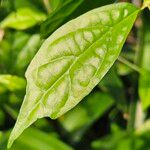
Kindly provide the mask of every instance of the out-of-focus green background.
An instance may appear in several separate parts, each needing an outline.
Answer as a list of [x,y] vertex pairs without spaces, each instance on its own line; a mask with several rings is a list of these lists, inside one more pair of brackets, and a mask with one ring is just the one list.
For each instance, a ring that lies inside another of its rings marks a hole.
[[[78,105],[73,109],[61,117],[56,120],[52,120],[49,118],[40,119],[25,131],[16,141],[12,147],[11,150],[83,150],[150,150],[150,92],[150,13],[148,9],[145,9],[138,17],[132,30],[129,35],[121,53],[120,59],[116,61],[112,68],[94,90]],[[0,0],[0,150],[6,150],[7,140],[16,120],[25,93],[26,81],[24,75],[26,68],[45,39],[49,36],[59,27],[66,22],[92,9],[105,5],[124,1],[120,0],[47,0]],[[140,7],[143,1],[138,0],[126,0],[126,2],[130,2]],[[137,70],[139,69],[143,70],[141,75]]]

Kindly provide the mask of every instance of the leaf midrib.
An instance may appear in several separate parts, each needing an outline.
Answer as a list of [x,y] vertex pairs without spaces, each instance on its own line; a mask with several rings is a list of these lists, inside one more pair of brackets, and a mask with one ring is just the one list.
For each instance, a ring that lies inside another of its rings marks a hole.
[[[65,76],[70,69],[75,63],[75,62],[79,59],[75,60],[65,73],[58,79],[54,82],[48,90],[46,90],[42,97],[41,99],[40,97],[41,100],[36,103],[34,107],[30,110],[28,114],[30,114],[37,106],[38,105],[41,103],[43,107],[44,105],[42,101],[43,101],[43,98],[47,92],[52,89],[59,80],[63,77],[64,77],[64,74]],[[112,27],[113,28],[118,25],[125,21],[126,20],[130,17],[135,14],[140,10],[138,9],[136,10],[125,18],[118,23],[111,27],[110,28],[112,31]],[[89,48],[83,52],[83,53],[78,56],[79,57],[84,54],[84,52],[86,52],[94,43],[95,45],[95,42],[96,42],[101,39],[97,39],[96,41],[91,44]],[[107,31],[106,31],[105,35],[104,33],[102,37],[106,35],[110,30],[109,30]],[[79,30],[72,32],[68,33],[70,34],[73,33],[78,31]],[[49,116],[48,114],[47,116]]]

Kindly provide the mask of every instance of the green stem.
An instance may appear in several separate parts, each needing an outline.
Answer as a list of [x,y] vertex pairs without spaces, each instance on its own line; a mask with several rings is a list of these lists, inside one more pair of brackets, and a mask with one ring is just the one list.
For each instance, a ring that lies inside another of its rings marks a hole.
[[49,15],[52,11],[51,6],[49,0],[43,0],[43,2],[47,11],[47,12]]
[[15,120],[17,119],[18,113],[9,106],[10,105],[5,104],[4,107],[4,108],[11,117]]
[[128,120],[127,129],[130,133],[134,131],[135,123],[135,115],[136,117],[135,113],[136,115],[136,110],[137,102],[133,100],[131,100],[129,110],[129,116]]
[[143,69],[134,64],[130,62],[124,58],[120,56],[118,57],[118,61],[119,61],[127,66],[132,69],[136,71],[141,74],[142,74]]
[[[137,102],[134,96],[134,91],[131,92],[131,97],[129,109],[129,117],[128,119],[127,130],[131,133],[134,131],[135,123],[136,110]],[[133,64],[124,58],[120,56],[118,59],[119,61],[131,68],[141,74],[142,74],[142,69],[134,64]]]
[[137,42],[135,50],[135,57],[134,62],[136,65],[141,66],[141,59],[143,54],[142,50],[143,52],[143,46],[144,40],[143,42],[144,37],[143,33],[144,35],[143,26],[143,22],[141,16],[142,18],[142,14],[140,14],[139,21],[140,22],[139,25],[137,32]]

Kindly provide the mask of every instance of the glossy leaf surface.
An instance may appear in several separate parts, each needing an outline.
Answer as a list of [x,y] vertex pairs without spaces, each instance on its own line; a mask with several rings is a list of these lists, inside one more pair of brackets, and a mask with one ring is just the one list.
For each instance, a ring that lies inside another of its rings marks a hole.
[[137,16],[139,9],[133,5],[128,3],[120,3],[106,6],[92,10],[77,18],[68,22],[53,33],[43,44],[38,52],[33,59],[26,72],[27,84],[26,95],[15,126],[10,137],[9,143],[9,147],[17,137],[29,126],[39,118],[49,116],[52,118],[57,118],[78,104],[85,96],[89,94],[92,90],[100,81],[116,60]]

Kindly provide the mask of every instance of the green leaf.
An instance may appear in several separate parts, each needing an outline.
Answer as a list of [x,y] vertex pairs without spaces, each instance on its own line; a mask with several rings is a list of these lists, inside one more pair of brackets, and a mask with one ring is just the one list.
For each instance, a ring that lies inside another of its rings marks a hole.
[[[54,136],[50,131],[50,134],[45,133],[37,129],[33,128],[29,128],[18,138],[10,150],[28,150],[26,149],[33,150],[74,150],[71,147],[60,140],[54,137]],[[4,134],[2,134],[2,143],[0,140],[0,149],[2,146],[4,150],[6,150],[6,143],[5,145],[8,135],[8,133]],[[1,141],[1,136],[0,139]]]
[[45,20],[46,16],[43,13],[33,9],[27,8],[20,8],[15,12],[13,12],[6,17],[0,24],[0,27],[3,28],[11,28],[21,30],[23,30],[33,26],[40,22]]
[[131,150],[130,147],[131,149],[132,142],[132,138],[131,136],[133,135],[128,135],[127,132],[119,131],[118,132],[111,135],[109,135],[101,139],[100,139],[93,141],[91,145],[92,149],[93,150],[118,150],[122,149],[127,150]]
[[126,65],[118,61],[116,67],[117,65],[118,74],[122,76],[125,76],[131,73],[133,70]]
[[22,46],[22,50],[17,54],[16,63],[15,67],[23,70],[29,63],[37,51],[41,44],[40,36],[37,34],[35,34],[31,36],[25,44],[23,48]]
[[60,2],[63,3],[60,8],[59,6],[55,11],[50,14],[44,23],[42,23],[41,28],[41,35],[43,38],[47,38],[56,28],[57,30],[57,26],[58,28],[66,18],[67,17],[75,10],[77,9],[77,7],[85,0],[65,0],[65,3],[64,1]]
[[12,48],[14,52],[15,54],[16,52],[16,55],[20,52],[29,40],[30,38],[30,34],[24,33],[26,32],[18,31],[14,33],[13,38]]
[[9,54],[10,54],[11,44],[6,40],[4,40],[0,42],[0,73],[4,73],[7,72],[10,65]]
[[[4,114],[3,110],[0,109],[0,126],[4,125],[5,121],[5,112]],[[1,138],[0,137],[0,139],[1,139]]]
[[5,75],[0,75],[0,86],[4,87],[11,91],[13,91],[25,89],[26,83],[26,81],[22,78],[20,77],[7,74],[3,74]]
[[14,7],[15,10],[19,8],[22,8],[27,7],[33,9],[35,9],[41,11],[45,11],[44,8],[43,0],[25,0],[23,3],[22,0],[16,0],[12,2],[15,8]]
[[128,3],[120,3],[116,4],[110,5],[95,9],[67,23],[54,32],[43,44],[40,49],[31,62],[26,72],[27,84],[26,95],[15,126],[9,139],[8,147],[10,147],[14,140],[29,126],[39,118],[49,116],[52,118],[57,118],[78,104],[85,96],[89,94],[92,90],[100,81],[116,60],[137,16],[139,9],[133,5]]
[[72,148],[67,145],[59,140],[55,138],[51,135],[48,135],[43,132],[36,129],[30,128],[29,128],[16,142],[12,148],[13,149],[18,150],[22,149],[24,150],[28,149],[33,150],[60,150],[58,149],[65,150],[72,150]]
[[149,27],[150,23],[147,23],[146,25],[145,23],[144,39],[144,45],[143,49],[142,62],[141,67],[146,70],[148,71],[142,72],[144,73],[140,75],[139,82],[139,94],[142,104],[143,109],[147,109],[150,105],[150,31]]
[[134,132],[130,133],[125,130],[115,129],[115,131],[112,131],[111,134],[100,139],[93,141],[91,145],[92,149],[93,150],[149,150],[150,144],[149,142],[150,138],[150,122],[148,119],[147,121],[143,123],[143,125],[138,128],[136,132]]
[[51,0],[50,3],[51,7],[53,11],[59,7],[61,7],[63,5],[64,1],[62,0]]

